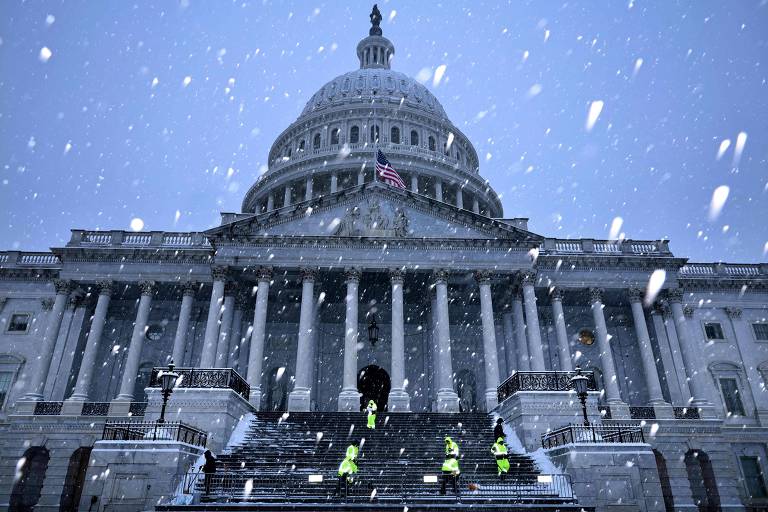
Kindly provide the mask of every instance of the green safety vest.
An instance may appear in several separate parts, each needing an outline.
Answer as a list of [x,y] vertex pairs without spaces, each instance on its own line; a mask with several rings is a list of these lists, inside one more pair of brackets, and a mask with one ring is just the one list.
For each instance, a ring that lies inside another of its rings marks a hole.
[[358,467],[356,463],[357,457],[358,459],[359,449],[353,445],[349,445],[346,450],[346,454],[345,458],[339,466],[338,475],[341,476],[344,474],[353,474],[358,471]]
[[458,456],[459,458],[459,449],[457,443],[451,440],[445,449],[446,458],[442,466],[442,471],[446,472],[450,472],[454,474],[460,474]]

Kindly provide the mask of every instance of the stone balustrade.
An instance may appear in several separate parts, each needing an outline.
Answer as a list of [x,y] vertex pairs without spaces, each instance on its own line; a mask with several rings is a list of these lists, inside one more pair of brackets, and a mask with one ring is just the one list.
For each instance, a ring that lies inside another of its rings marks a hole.
[[659,255],[672,256],[666,240],[656,241],[624,240],[563,239],[546,238],[541,248],[544,254],[575,254],[624,254],[658,256]]
[[103,231],[72,230],[72,235],[67,247],[98,247],[102,246],[117,247],[121,246],[138,247],[182,248],[187,247],[210,247],[210,243],[202,232],[165,232],[159,231],[145,232]]

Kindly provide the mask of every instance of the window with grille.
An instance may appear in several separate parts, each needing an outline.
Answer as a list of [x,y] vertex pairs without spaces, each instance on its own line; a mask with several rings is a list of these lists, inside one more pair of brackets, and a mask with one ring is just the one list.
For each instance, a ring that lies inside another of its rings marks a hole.
[[391,129],[390,142],[395,144],[399,144],[400,142],[400,131],[398,127],[392,127]]
[[10,320],[8,324],[7,332],[16,333],[26,333],[29,327],[30,319],[31,315],[27,313],[15,313],[11,315]]
[[749,498],[768,498],[768,493],[766,487],[764,478],[760,464],[759,458],[754,456],[741,456],[740,463],[744,477],[744,481]]
[[709,322],[704,324],[705,333],[707,340],[721,340],[725,339],[724,333],[721,324],[717,322]]
[[768,341],[768,323],[753,323],[752,326],[753,330],[756,340],[763,341]]
[[372,125],[370,128],[370,140],[373,144],[373,142],[378,142],[379,140],[380,135],[379,126],[377,125]]
[[739,416],[744,416],[745,414],[743,404],[741,400],[737,380],[734,378],[720,378],[719,381],[725,407],[727,412],[732,415]]

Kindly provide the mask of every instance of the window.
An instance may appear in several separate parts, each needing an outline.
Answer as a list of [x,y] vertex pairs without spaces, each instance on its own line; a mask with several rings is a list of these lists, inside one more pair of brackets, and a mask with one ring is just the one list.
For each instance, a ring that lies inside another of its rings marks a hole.
[[419,144],[419,138],[418,134],[416,130],[412,130],[410,133],[410,144],[416,146]]
[[397,127],[393,127],[391,128],[390,141],[391,143],[398,144],[400,143],[400,129]]
[[6,400],[10,391],[14,373],[10,372],[0,372],[0,410],[3,410],[6,403]]
[[10,321],[8,325],[7,332],[14,333],[26,333],[28,329],[30,321],[30,314],[26,313],[15,313],[11,315]]
[[313,139],[313,149],[318,149],[320,148],[321,140],[320,134],[315,134],[314,138]]
[[305,149],[305,141],[303,140],[302,139],[299,143],[298,150],[299,152],[303,152]]
[[768,491],[766,487],[762,471],[758,457],[750,456],[740,456],[740,462],[749,499],[750,498],[764,498],[768,497]]
[[360,130],[358,126],[352,126],[350,130],[349,142],[352,143],[357,143],[359,142],[360,134]]
[[726,411],[731,415],[744,416],[745,414],[743,405],[741,400],[736,378],[720,378],[719,381]]
[[339,145],[340,131],[337,127],[337,129],[333,129],[331,132],[331,145]]
[[430,151],[435,151],[436,149],[436,143],[434,137],[430,136],[428,140],[428,147]]
[[706,322],[704,326],[705,333],[707,340],[721,340],[725,339],[721,324],[717,322]]
[[752,326],[753,330],[756,340],[763,341],[768,341],[768,323],[753,323]]
[[372,125],[370,129],[370,141],[373,142],[378,142],[379,140],[380,135],[379,126],[377,125]]

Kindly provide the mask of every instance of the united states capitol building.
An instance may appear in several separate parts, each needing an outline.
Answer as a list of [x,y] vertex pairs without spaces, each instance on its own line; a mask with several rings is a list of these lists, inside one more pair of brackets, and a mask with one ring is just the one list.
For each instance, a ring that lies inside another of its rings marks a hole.
[[[452,122],[440,102],[423,84],[391,68],[396,49],[372,14],[373,27],[356,48],[360,68],[330,80],[311,97],[297,119],[274,139],[267,172],[248,189],[239,213],[222,213],[220,226],[201,232],[143,232],[72,230],[70,242],[47,252],[0,251],[0,507],[16,510],[143,510],[170,502],[174,488],[205,447],[198,443],[167,439],[170,458],[142,447],[142,439],[109,437],[112,422],[154,422],[161,403],[156,369],[173,362],[188,379],[170,395],[167,420],[197,427],[215,453],[232,451],[230,436],[243,417],[344,417],[374,398],[382,417],[445,418],[493,413],[503,416],[529,454],[541,448],[574,489],[573,503],[596,510],[767,510],[768,462],[768,264],[692,262],[674,253],[668,240],[557,239],[528,230],[528,218],[506,218],[499,195],[483,176],[473,143]],[[586,407],[593,427],[636,429],[643,442],[553,442],[546,434],[581,419],[581,405],[567,384],[577,365],[593,380]],[[382,150],[408,187],[389,186],[375,175],[375,151]],[[658,295],[647,290],[650,276],[661,269],[666,277]]]

